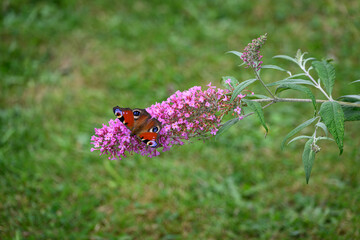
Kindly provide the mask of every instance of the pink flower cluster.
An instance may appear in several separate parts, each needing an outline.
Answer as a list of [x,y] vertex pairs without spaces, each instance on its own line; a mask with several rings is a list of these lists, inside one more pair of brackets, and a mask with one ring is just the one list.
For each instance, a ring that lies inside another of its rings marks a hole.
[[260,49],[267,39],[267,34],[265,34],[256,39],[253,39],[252,42],[248,44],[245,48],[241,58],[247,65],[247,67],[250,67],[257,71],[259,71],[263,62],[261,61],[262,57],[260,54]]
[[100,150],[100,154],[109,154],[112,156],[108,159],[120,159],[126,156],[126,152],[132,153],[133,152],[143,155],[147,155],[151,157],[159,155],[160,153],[149,147],[145,144],[139,142],[135,137],[130,135],[131,132],[123,123],[116,119],[116,120],[111,119],[108,126],[104,124],[102,128],[95,128],[95,134],[91,138],[91,142],[94,146],[90,151]]
[[[211,82],[205,91],[200,86],[196,86],[184,91],[178,91],[162,103],[157,103],[146,109],[152,117],[160,121],[162,125],[158,140],[163,152],[169,150],[172,146],[184,144],[183,140],[188,140],[194,137],[208,137],[216,134],[221,124],[222,117],[231,110],[241,118],[241,110],[238,106],[241,100],[245,95],[239,95],[235,101],[230,102],[230,90],[224,90],[211,85]],[[102,128],[95,130],[95,134],[91,139],[91,144],[95,145],[91,150],[100,150],[100,154],[110,154],[112,159],[121,159],[126,156],[126,152],[131,154],[136,153],[150,157],[158,156],[160,153],[157,148],[152,148],[141,142],[135,136],[131,136],[131,131],[122,123],[118,120],[110,120],[108,126],[104,124]]]

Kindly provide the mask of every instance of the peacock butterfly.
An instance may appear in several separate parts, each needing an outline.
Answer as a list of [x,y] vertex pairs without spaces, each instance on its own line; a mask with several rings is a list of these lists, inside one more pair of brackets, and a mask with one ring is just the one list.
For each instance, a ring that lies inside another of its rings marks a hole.
[[139,109],[121,108],[117,106],[112,109],[115,115],[131,132],[131,134],[137,136],[143,142],[153,148],[159,147],[158,136],[159,131],[160,133],[161,127],[161,123],[156,119],[151,117],[151,115],[144,109]]

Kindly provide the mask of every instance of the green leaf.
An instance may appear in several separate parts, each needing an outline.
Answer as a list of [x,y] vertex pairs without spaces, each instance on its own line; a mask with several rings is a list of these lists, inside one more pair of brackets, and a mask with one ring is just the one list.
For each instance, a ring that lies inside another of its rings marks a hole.
[[329,102],[325,102],[321,105],[319,113],[322,119],[322,120],[328,129],[329,131],[333,136],[339,148],[340,152],[341,155],[343,151],[344,126],[344,113],[340,104],[336,102],[332,101],[327,101]]
[[296,56],[296,58],[299,64],[300,65],[304,68],[306,67],[306,63],[311,60],[315,60],[316,59],[311,57],[304,60],[304,56],[308,53],[307,52],[301,53],[301,52],[299,49]]
[[[303,61],[303,66],[305,67],[307,62],[311,60],[315,60],[315,58],[311,57],[306,59]],[[309,68],[308,72],[310,70]]]
[[313,137],[311,136],[305,136],[304,135],[296,137],[289,141],[287,145],[289,145],[291,143],[301,139],[309,139]]
[[251,110],[255,112],[264,128],[265,128],[267,134],[268,132],[268,127],[266,125],[264,116],[261,104],[257,102],[246,99],[241,100],[244,101],[248,106]]
[[277,55],[272,58],[278,58],[288,60],[293,62],[297,64],[299,63],[296,61],[297,60],[289,56],[285,55]]
[[[360,119],[360,108],[358,107],[346,106],[342,106],[342,107],[344,114],[344,121],[359,121]],[[359,103],[360,105],[360,102],[358,102]]]
[[[359,121],[360,119],[360,109],[359,107],[343,106],[342,106],[344,114],[344,121]],[[360,102],[358,102],[359,103],[360,105]]]
[[287,79],[291,79],[296,78],[300,76],[306,76],[306,74],[304,73],[299,73],[297,74],[292,75],[288,77],[287,78]]
[[350,83],[351,84],[355,83],[360,82],[360,78],[359,80],[356,80]]
[[242,57],[242,53],[237,51],[229,51],[226,53],[231,53],[236,55],[241,58]]
[[222,125],[216,134],[215,139],[217,139],[219,135],[220,135],[225,132],[231,127],[239,121],[239,118],[236,118],[229,120]]
[[[344,114],[344,120],[347,121],[359,121],[360,119],[360,107],[348,106],[342,105],[342,107]],[[359,104],[360,104],[360,100],[359,102],[353,102]],[[350,100],[349,102],[351,102]]]
[[322,61],[314,61],[313,60],[312,65],[315,69],[316,70],[321,81],[325,87],[326,90],[329,95],[331,96],[335,80],[335,69],[332,64],[324,60]]
[[315,125],[323,129],[324,132],[327,137],[328,135],[328,130],[325,124],[321,122],[319,122]]
[[[344,113],[344,117],[345,121],[359,121],[360,119],[360,107],[351,106],[341,105],[342,108]],[[360,100],[359,102],[356,97],[360,95],[346,95],[339,98],[340,99],[345,102],[360,104]]]
[[[223,77],[222,78],[222,85],[224,85],[227,89],[232,90],[232,88],[235,88],[239,82],[235,77],[231,76],[225,76]],[[231,88],[228,83],[224,82],[228,80],[228,79],[229,79],[231,80],[230,85],[233,87]]]
[[258,94],[255,94],[251,95],[247,95],[246,98],[249,99],[272,99],[270,97],[263,95]]
[[325,140],[336,141],[334,139],[327,137],[319,137],[316,139],[321,140]]
[[240,94],[243,89],[244,89],[249,85],[256,81],[258,79],[248,79],[250,80],[245,80],[247,81],[242,82],[238,85],[237,85],[232,94],[230,101],[231,102]]
[[272,86],[284,84],[301,84],[310,85],[314,86],[314,85],[311,81],[302,79],[296,79],[288,78],[272,83],[265,85],[269,87]]
[[302,158],[303,163],[305,172],[306,179],[306,183],[308,184],[310,177],[311,172],[315,157],[315,153],[312,149],[313,137],[306,142],[303,153]]
[[308,126],[315,121],[318,117],[313,117],[315,118],[312,118],[306,121],[298,126],[290,132],[287,135],[284,139],[281,144],[281,149],[283,149],[285,144],[288,139],[303,129]]
[[273,69],[282,71],[286,72],[290,72],[278,66],[274,65],[264,65],[260,68],[265,69]]
[[303,56],[307,53],[306,52],[303,54],[302,54],[300,49],[298,49],[296,54],[295,58],[299,64],[300,62],[301,64],[302,60]]
[[353,102],[360,101],[360,95],[345,95],[338,98],[340,99],[344,99],[344,101],[349,102]]
[[312,103],[315,110],[316,110],[316,100],[314,95],[313,94],[310,89],[304,86],[292,84],[282,84],[276,89],[275,94],[277,93],[278,89],[282,89],[286,90],[287,89],[291,89],[303,92],[304,93],[312,100]]

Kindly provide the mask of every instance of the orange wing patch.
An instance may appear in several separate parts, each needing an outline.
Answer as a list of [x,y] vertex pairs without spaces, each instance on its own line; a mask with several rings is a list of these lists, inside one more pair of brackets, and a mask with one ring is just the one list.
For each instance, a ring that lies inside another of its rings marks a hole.
[[144,109],[139,109],[121,108],[117,106],[112,109],[115,115],[127,128],[131,130],[132,134],[140,138],[142,142],[154,148],[159,146],[159,143],[157,141],[158,134],[161,129],[161,123],[156,119],[152,118],[150,114]]

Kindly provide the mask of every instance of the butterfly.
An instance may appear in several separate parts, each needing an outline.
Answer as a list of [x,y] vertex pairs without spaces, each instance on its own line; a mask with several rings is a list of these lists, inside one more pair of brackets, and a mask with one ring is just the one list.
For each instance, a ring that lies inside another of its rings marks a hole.
[[117,106],[112,109],[115,115],[131,132],[131,136],[137,136],[144,143],[153,148],[159,147],[158,136],[161,129],[161,123],[156,119],[151,117],[151,115],[144,109],[139,109],[121,108]]

